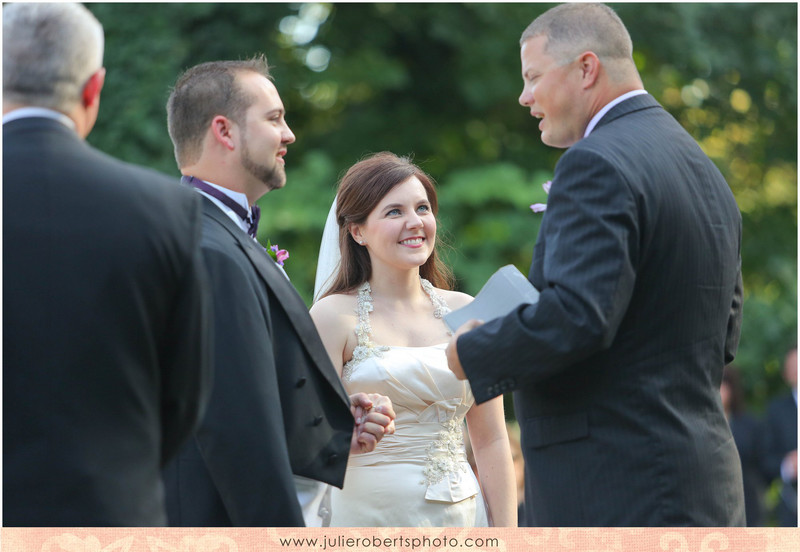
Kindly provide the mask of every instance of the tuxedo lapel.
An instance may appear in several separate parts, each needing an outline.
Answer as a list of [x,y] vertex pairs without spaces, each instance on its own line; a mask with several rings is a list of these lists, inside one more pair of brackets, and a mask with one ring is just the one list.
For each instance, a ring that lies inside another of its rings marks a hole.
[[204,197],[204,212],[227,230],[240,246],[261,278],[274,294],[287,314],[300,340],[324,378],[330,383],[344,401],[349,404],[349,399],[339,377],[336,373],[326,352],[304,302],[286,276],[263,248],[240,228],[226,215],[208,199]]

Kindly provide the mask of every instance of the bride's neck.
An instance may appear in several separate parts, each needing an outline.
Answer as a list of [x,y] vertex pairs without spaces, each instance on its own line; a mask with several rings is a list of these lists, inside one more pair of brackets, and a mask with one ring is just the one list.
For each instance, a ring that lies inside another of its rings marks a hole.
[[377,295],[388,300],[407,300],[423,293],[420,284],[420,278],[418,269],[410,271],[398,271],[374,270],[370,279],[370,286],[373,296]]

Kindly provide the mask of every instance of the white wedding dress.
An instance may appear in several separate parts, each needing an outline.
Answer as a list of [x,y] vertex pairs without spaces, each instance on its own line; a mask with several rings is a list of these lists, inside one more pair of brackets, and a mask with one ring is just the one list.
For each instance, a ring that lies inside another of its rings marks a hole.
[[[343,489],[332,488],[330,526],[351,527],[455,527],[488,526],[486,506],[477,480],[467,460],[463,440],[464,416],[474,402],[468,382],[457,379],[448,368],[445,353],[446,343],[423,347],[382,346],[371,342],[369,317],[372,307],[369,283],[365,283],[358,291],[358,343],[351,360],[344,366],[342,379],[349,394],[359,392],[384,394],[391,399],[396,415],[396,433],[384,437],[372,453],[350,455]],[[437,319],[450,310],[427,280],[421,279],[422,286],[431,299]]]

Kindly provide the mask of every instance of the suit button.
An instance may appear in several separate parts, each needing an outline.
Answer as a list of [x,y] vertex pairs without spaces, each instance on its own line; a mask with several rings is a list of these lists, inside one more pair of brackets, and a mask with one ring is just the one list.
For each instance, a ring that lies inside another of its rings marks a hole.
[[305,377],[302,377],[297,380],[296,385],[297,388],[300,388],[304,386],[307,380]]
[[327,463],[328,465],[332,465],[338,461],[339,455],[335,453],[333,453],[329,455],[327,459]]
[[320,425],[322,422],[324,418],[320,415],[321,416],[316,416],[313,421],[313,425],[316,426]]

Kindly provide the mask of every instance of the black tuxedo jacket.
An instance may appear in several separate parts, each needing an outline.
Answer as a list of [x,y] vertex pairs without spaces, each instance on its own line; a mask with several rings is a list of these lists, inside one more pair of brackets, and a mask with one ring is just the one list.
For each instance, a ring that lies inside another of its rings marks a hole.
[[[768,406],[764,425],[765,429],[764,450],[762,460],[764,472],[771,479],[781,479],[781,465],[786,454],[793,450],[797,450],[798,412],[797,405],[793,396],[789,394],[772,400]],[[792,483],[785,483],[777,507],[778,520],[781,526],[790,527],[797,527],[797,480]]]
[[730,190],[719,171],[682,127],[648,94],[621,101],[602,118],[593,132],[564,153],[557,165],[528,278],[541,293],[538,304],[520,308],[459,338],[458,352],[478,403],[515,389],[515,411],[521,427],[526,469],[526,508],[531,524],[557,526],[715,526],[744,524],[741,470],[736,448],[721,407],[719,389],[723,365],[733,359],[739,336],[742,297],[740,267],[741,216]]
[[167,524],[160,468],[180,447],[195,427],[211,386],[210,299],[200,248],[201,205],[194,193],[161,174],[120,162],[94,149],[58,121],[26,117],[3,125],[3,521],[6,526],[147,526]]
[[172,526],[303,526],[303,520],[294,485],[293,473],[342,487],[354,423],[347,396],[323,346],[303,300],[268,254],[212,202],[204,198],[203,235],[202,247],[214,288],[215,332],[215,374],[213,392],[205,418],[193,440],[165,470],[169,521]]

